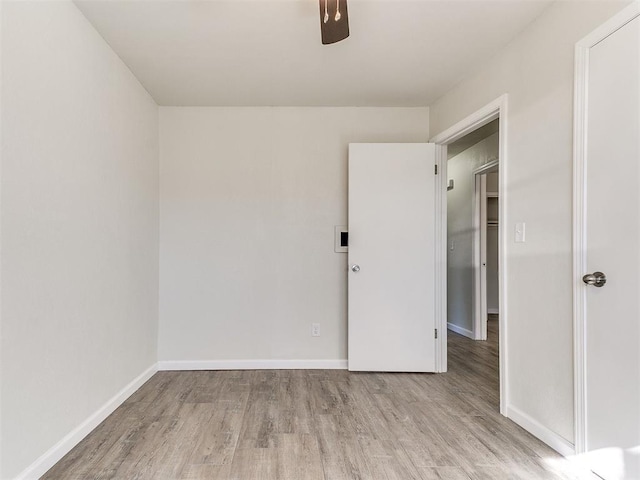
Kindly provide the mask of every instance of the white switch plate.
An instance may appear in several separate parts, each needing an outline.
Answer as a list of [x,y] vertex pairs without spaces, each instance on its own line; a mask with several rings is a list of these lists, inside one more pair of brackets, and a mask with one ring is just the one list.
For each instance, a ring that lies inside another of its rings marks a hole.
[[312,323],[312,331],[311,335],[315,337],[319,337],[320,335],[320,324],[318,323]]
[[515,224],[515,243],[525,243],[525,228],[526,226],[524,222],[520,222]]

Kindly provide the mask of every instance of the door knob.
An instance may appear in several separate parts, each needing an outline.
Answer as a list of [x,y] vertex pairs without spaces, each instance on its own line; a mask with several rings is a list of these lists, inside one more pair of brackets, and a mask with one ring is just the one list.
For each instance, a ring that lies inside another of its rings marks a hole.
[[353,264],[351,267],[352,272],[356,273],[360,271],[360,266],[356,264]]
[[597,287],[601,287],[604,286],[607,280],[605,274],[601,272],[595,272],[591,274],[584,275],[582,279],[585,284],[590,285]]

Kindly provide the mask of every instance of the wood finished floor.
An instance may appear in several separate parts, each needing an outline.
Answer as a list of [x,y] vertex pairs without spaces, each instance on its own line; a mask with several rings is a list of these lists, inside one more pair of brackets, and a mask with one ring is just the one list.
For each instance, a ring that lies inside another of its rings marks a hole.
[[159,372],[153,377],[42,478],[48,480],[110,479],[197,480],[384,480],[555,479],[578,478],[560,456],[499,413],[497,323],[491,320],[488,342],[474,342],[449,331],[449,372],[445,374],[398,374],[352,373],[345,371],[221,371]]

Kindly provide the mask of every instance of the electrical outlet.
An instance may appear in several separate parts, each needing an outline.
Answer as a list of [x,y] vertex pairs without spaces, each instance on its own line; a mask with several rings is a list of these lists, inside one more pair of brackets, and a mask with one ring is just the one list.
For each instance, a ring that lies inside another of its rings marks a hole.
[[320,324],[318,323],[312,323],[312,327],[311,334],[313,337],[319,337],[320,335]]

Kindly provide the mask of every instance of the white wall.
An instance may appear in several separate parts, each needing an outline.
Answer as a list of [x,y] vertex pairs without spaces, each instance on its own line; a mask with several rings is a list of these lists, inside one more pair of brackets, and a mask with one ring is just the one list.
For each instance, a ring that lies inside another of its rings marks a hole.
[[[0,1],[0,215],[1,213],[2,189],[2,172],[3,144],[2,137],[3,101],[2,96],[3,80],[3,49],[4,47],[3,36],[4,38],[3,29],[4,2]],[[2,263],[2,223],[0,219],[0,478],[2,478],[3,464],[3,454],[4,450],[3,445],[2,424],[2,410],[1,406],[2,402],[2,357],[1,350],[2,328],[2,271],[1,267]]]
[[447,177],[454,180],[454,189],[447,192],[447,310],[447,321],[468,336],[472,336],[473,326],[474,271],[473,258],[473,242],[474,234],[473,203],[475,188],[474,170],[498,158],[498,134],[496,133],[479,142],[447,161]]
[[[568,441],[573,441],[572,283],[572,112],[574,46],[577,41],[622,8],[626,3],[603,1],[599,2],[556,2],[549,8],[501,53],[474,75],[455,87],[431,107],[431,131],[438,134],[499,96],[508,92],[507,161],[501,163],[501,174],[506,174],[507,253],[508,320],[509,382],[508,400],[511,411],[517,410]],[[513,244],[515,222],[526,222],[527,243]]]
[[1,298],[2,331],[1,348],[2,376],[1,391],[3,479],[15,477],[157,360],[158,220],[158,109],[152,99],[71,2],[50,2],[3,2],[2,35],[2,156],[1,209],[2,275]]
[[[334,225],[347,225],[347,147],[349,142],[420,142],[429,139],[428,108],[160,108],[161,207],[160,246],[161,255],[159,360],[163,361],[198,360],[268,359],[298,360],[303,359],[346,360],[346,254],[334,253]],[[321,323],[321,337],[311,338],[311,322]]]

